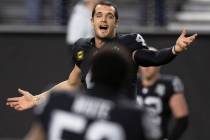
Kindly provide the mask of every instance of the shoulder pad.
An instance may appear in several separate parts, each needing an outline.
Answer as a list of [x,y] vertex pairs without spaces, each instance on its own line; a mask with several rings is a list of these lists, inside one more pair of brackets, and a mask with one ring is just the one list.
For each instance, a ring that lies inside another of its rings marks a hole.
[[126,47],[128,47],[135,50],[136,49],[138,49],[147,48],[147,47],[146,43],[144,39],[140,34],[132,33],[131,34],[127,34],[119,35],[119,42]]

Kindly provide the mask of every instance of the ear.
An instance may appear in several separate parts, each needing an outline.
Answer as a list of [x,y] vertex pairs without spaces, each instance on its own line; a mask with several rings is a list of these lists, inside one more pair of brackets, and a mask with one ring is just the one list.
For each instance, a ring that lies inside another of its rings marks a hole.
[[93,26],[94,22],[94,19],[92,17],[91,19],[91,23]]
[[117,18],[115,25],[116,29],[117,28],[119,24],[119,20]]

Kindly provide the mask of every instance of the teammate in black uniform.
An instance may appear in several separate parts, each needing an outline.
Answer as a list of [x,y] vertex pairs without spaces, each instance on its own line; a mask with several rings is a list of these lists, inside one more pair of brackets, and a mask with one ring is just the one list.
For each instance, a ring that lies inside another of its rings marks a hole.
[[[151,123],[150,123],[155,131],[154,132],[149,134],[149,137],[158,137],[162,140],[167,137],[170,140],[177,140],[182,134],[185,130],[187,126],[188,122],[188,111],[185,99],[183,93],[184,93],[184,89],[183,85],[181,81],[177,76],[165,75],[161,75],[159,72],[160,68],[158,67],[140,67],[139,70],[140,76],[141,74],[141,79],[139,79],[138,86],[138,91],[137,100],[140,105],[145,107],[147,111],[149,111],[150,116],[149,118]],[[175,118],[175,122],[171,130],[170,132],[169,130],[169,121],[171,120],[172,116]]]
[[[80,87],[81,83],[81,75],[82,79],[88,81],[88,76],[86,75],[88,71],[86,62],[89,57],[90,50],[94,49],[96,50],[102,47],[106,42],[112,42],[119,43],[127,48],[131,56],[136,67],[139,65],[146,66],[156,66],[168,63],[178,54],[185,51],[189,46],[195,39],[197,34],[191,35],[193,36],[186,37],[186,32],[184,29],[177,40],[175,45],[173,47],[160,50],[160,51],[156,52],[148,50],[144,38],[139,34],[133,34],[119,35],[115,32],[118,25],[118,12],[116,6],[111,3],[102,1],[96,5],[92,13],[92,19],[91,19],[94,29],[95,33],[95,37],[91,39],[79,39],[75,44],[73,48],[73,60],[75,64],[74,68],[71,72],[68,80],[62,82],[54,87],[53,89],[72,89]],[[44,98],[49,94],[51,90],[45,92],[41,94],[34,96],[30,93],[26,91],[19,89],[19,92],[24,96],[20,97],[9,98],[7,104],[7,105],[16,109],[20,111],[30,108],[36,105],[40,100]],[[131,76],[132,82],[129,90],[134,91],[136,83],[135,82],[136,77],[136,73]],[[89,86],[88,82],[85,83]]]
[[[75,93],[73,94],[66,92],[58,91],[50,95],[46,102],[35,109],[37,121],[33,128],[26,138],[28,140],[40,140],[44,139],[55,140],[65,139],[74,140],[145,140],[142,124],[142,111],[135,102],[128,100],[120,90],[124,84],[124,82],[127,78],[131,63],[128,56],[123,53],[109,49],[103,50],[101,49],[94,57],[92,61],[91,73],[92,73],[91,79],[94,84],[93,89],[86,91],[88,94]],[[112,80],[107,80],[106,76],[112,76]],[[110,69],[111,65],[113,69]]]

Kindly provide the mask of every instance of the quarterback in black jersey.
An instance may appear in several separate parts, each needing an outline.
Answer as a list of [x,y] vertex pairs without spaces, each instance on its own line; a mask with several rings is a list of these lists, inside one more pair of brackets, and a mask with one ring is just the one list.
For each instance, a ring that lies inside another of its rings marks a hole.
[[[44,139],[51,140],[59,140],[63,139],[68,140],[145,140],[143,125],[142,126],[143,113],[140,107],[133,101],[128,100],[124,92],[121,92],[121,89],[124,84],[124,82],[127,78],[130,67],[129,57],[125,56],[125,53],[121,53],[118,51],[114,51],[110,49],[104,50],[101,49],[94,57],[92,61],[91,71],[92,73],[91,80],[95,83],[92,89],[87,91],[88,93],[83,94],[80,92],[71,94],[63,91],[58,91],[50,95],[47,100],[35,108],[36,122],[31,131],[26,138],[28,140],[40,140]],[[106,79],[106,77],[112,75],[112,81]],[[108,68],[114,64],[111,70]]]
[[[185,99],[183,94],[184,92],[184,88],[182,83],[180,79],[176,76],[167,75],[163,75],[159,73],[160,67],[140,67],[139,70],[140,78],[138,82],[138,88],[137,99],[138,103],[146,109],[150,113],[149,118],[151,123],[148,124],[155,130],[157,130],[149,134],[149,137],[153,137],[158,138],[161,140],[165,139],[172,140],[176,140],[181,137],[182,134],[185,130],[187,126],[188,122],[188,111]],[[169,121],[174,117],[175,122],[170,131],[169,130]]]
[[144,38],[139,34],[135,34],[117,35],[116,29],[119,21],[118,16],[118,12],[117,7],[113,4],[106,1],[102,1],[95,5],[92,13],[92,17],[91,21],[94,29],[95,34],[94,38],[90,39],[80,39],[74,44],[73,51],[73,60],[75,63],[75,65],[69,76],[69,79],[60,83],[50,90],[35,96],[33,96],[30,92],[19,89],[18,91],[24,96],[19,97],[9,98],[7,100],[7,105],[14,108],[19,111],[25,110],[34,106],[39,103],[39,101],[46,97],[50,92],[51,90],[56,89],[72,89],[80,87],[81,83],[81,74],[83,79],[88,79],[87,72],[84,67],[86,59],[88,59],[87,55],[88,51],[92,48],[97,50],[98,49],[108,42],[113,41],[119,43],[125,47],[127,47],[129,51],[134,63],[137,67],[138,65],[147,66],[157,66],[165,64],[169,62],[178,54],[185,51],[189,46],[189,45],[193,43],[197,35],[197,34],[187,37],[186,34],[186,30],[183,30],[181,34],[176,41],[176,44],[172,47],[163,49],[157,52],[152,51],[148,50]]
[[[107,39],[105,44],[101,48],[112,45],[114,50],[115,49],[119,50],[123,47],[130,53],[130,57],[133,57],[135,69],[130,75],[130,81],[131,81],[126,88],[130,90],[127,92],[134,92],[136,88],[136,77],[137,69],[139,65],[144,66],[160,66],[158,65],[167,63],[172,60],[175,56],[172,52],[171,48],[162,49],[161,51],[157,53],[158,52],[148,50],[148,49],[145,42],[143,38],[140,34],[132,34],[116,35],[115,37],[111,39]],[[91,38],[87,39],[79,39],[75,44],[73,48],[73,54],[72,59],[76,67],[80,69],[81,76],[81,80],[86,89],[87,88],[90,89],[92,84],[91,83],[89,79],[88,71],[91,64],[89,64],[89,58],[97,52],[99,48],[96,47],[94,38]],[[122,47],[118,47],[120,46],[118,45],[119,43]]]

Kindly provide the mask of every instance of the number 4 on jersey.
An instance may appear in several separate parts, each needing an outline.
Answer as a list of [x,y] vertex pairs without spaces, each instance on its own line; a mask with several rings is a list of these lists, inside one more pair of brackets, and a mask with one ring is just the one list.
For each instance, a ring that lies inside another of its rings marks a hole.
[[142,36],[139,34],[137,34],[136,39],[136,41],[140,43],[141,41],[142,45],[142,46],[146,46],[146,43]]

